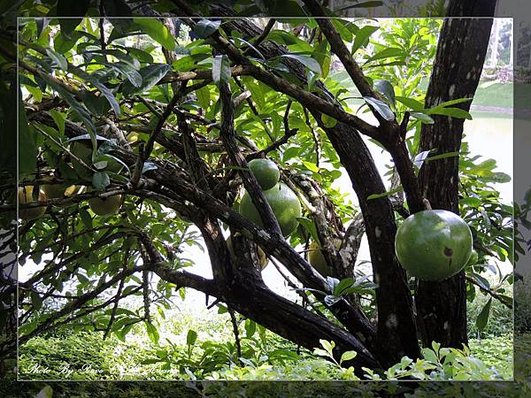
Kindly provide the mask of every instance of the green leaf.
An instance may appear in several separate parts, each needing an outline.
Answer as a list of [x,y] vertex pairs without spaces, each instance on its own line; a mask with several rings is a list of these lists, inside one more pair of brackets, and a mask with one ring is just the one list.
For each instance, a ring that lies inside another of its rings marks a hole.
[[63,71],[67,71],[68,69],[68,64],[66,59],[64,56],[49,48],[47,48],[46,51],[47,54],[50,58],[53,61],[52,66],[54,65],[63,70]]
[[174,38],[164,24],[158,20],[153,18],[134,18],[133,20],[135,25],[144,33],[146,34],[163,46],[166,50],[171,51],[174,49],[176,44]]
[[310,235],[314,241],[318,242],[319,241],[319,237],[315,224],[311,219],[304,217],[298,217],[297,219],[302,226],[310,233]]
[[268,34],[268,39],[282,45],[288,46],[293,52],[295,49],[298,51],[310,53],[313,51],[313,47],[305,41],[300,39],[291,33],[283,30],[273,30]]
[[304,161],[302,162],[306,168],[314,173],[318,173],[320,169],[315,163],[307,161]]
[[213,64],[212,75],[214,83],[219,84],[221,81],[226,83],[230,80],[231,76],[231,71],[229,58],[225,54],[214,57]]
[[256,323],[253,321],[249,319],[246,319],[245,324],[246,337],[249,338],[250,338],[255,334],[256,330]]
[[[121,17],[120,19],[122,20],[121,25],[123,24],[124,18],[122,17],[130,17],[132,14],[131,8],[129,6],[124,0],[101,0],[103,5],[106,16],[115,17],[113,16]],[[115,25],[116,19],[110,21]]]
[[376,1],[368,1],[364,2],[342,7],[336,10],[337,11],[343,11],[355,8],[369,8],[378,7],[383,5],[383,1],[378,1],[374,0]]
[[221,24],[220,20],[216,21],[212,21],[207,19],[203,19],[196,23],[192,30],[200,38],[206,38],[213,34],[216,30],[217,31]]
[[105,190],[106,187],[110,185],[110,180],[109,176],[106,172],[102,172],[98,171],[93,174],[92,180],[92,184],[95,189],[100,190]]
[[53,390],[51,386],[47,385],[45,387],[41,389],[37,395],[36,394],[35,398],[53,398]]
[[193,56],[188,55],[180,58],[172,62],[172,66],[173,70],[180,72],[188,71],[192,69],[196,66],[196,61]]
[[463,119],[472,120],[472,117],[469,112],[466,111],[459,108],[441,108],[437,107],[435,108],[427,109],[425,112],[430,115],[444,115],[456,118]]
[[186,341],[188,346],[192,346],[196,343],[198,335],[196,331],[192,329],[189,329],[187,335]]
[[475,321],[476,326],[479,331],[483,331],[486,327],[488,322],[492,301],[492,296],[487,302],[476,319],[476,323]]
[[296,0],[268,0],[266,1],[262,1],[261,3],[266,12],[268,16],[283,17],[306,17],[306,15]]
[[37,165],[37,156],[38,152],[37,145],[35,141],[35,134],[31,126],[29,125],[24,104],[21,100],[21,95],[19,95],[19,107],[18,111],[19,119],[19,157],[18,161],[19,169],[19,175],[24,176],[29,175],[35,172]]
[[150,322],[145,322],[146,330],[149,338],[153,344],[158,344],[158,343],[160,336],[158,331],[156,327]]
[[65,132],[65,128],[66,116],[62,113],[54,109],[53,109],[49,111],[50,115],[53,119],[58,128],[58,130],[62,136]]
[[395,97],[395,93],[394,88],[390,82],[386,80],[376,80],[374,83],[374,87],[388,100],[390,104],[394,107],[396,103]]
[[364,98],[364,99],[367,103],[368,104],[373,107],[375,111],[379,113],[385,120],[390,121],[395,119],[395,115],[388,105],[382,101],[372,97],[367,96],[362,98]]
[[309,55],[303,54],[288,53],[290,54],[284,54],[279,57],[282,57],[289,58],[297,60],[310,70],[315,73],[319,75],[323,74],[322,73],[320,63]]
[[411,98],[400,96],[395,96],[396,100],[401,103],[405,105],[409,108],[415,111],[423,111],[424,109],[424,104],[419,101],[416,100]]
[[321,40],[315,48],[311,56],[319,63],[322,73],[322,77],[325,78],[327,77],[330,69],[331,55],[329,49],[329,43],[325,40]]
[[93,115],[98,116],[102,116],[106,114],[110,109],[110,105],[106,99],[102,96],[98,96],[93,93],[95,92],[89,91],[85,91],[80,95],[82,101],[87,108]]
[[403,49],[396,47],[389,47],[375,54],[367,59],[364,64],[367,64],[376,60],[378,60],[388,58],[400,57],[405,56]]
[[142,78],[142,83],[139,88],[134,86],[128,81],[124,82],[123,89],[122,91],[124,95],[131,96],[138,93],[142,93],[148,91],[160,81],[170,70],[172,66],[165,64],[151,64],[139,70],[139,72]]
[[334,350],[335,345],[334,341],[329,341],[322,339],[319,340],[319,341],[321,345],[332,358],[333,352],[333,348]]
[[352,286],[355,282],[353,278],[348,278],[341,280],[335,287],[332,293],[336,296],[341,296],[344,291],[348,288]]
[[435,107],[438,108],[449,107],[449,106],[458,104],[466,102],[469,102],[473,100],[473,98],[460,98],[458,99],[450,100],[439,104]]
[[116,69],[129,80],[129,81],[134,87],[138,88],[142,85],[143,79],[142,81],[142,76],[135,68],[128,64],[123,62],[116,62],[109,65]]
[[502,172],[495,172],[490,178],[491,181],[498,183],[507,183],[511,181],[512,180],[510,175],[507,174]]
[[476,273],[472,272],[471,274],[470,272],[470,276],[482,289],[486,290],[490,290],[490,283],[487,279]]
[[327,351],[320,348],[314,348],[313,353],[315,355],[321,356],[324,357],[329,357],[329,353]]
[[67,52],[73,48],[79,39],[83,36],[82,32],[78,31],[74,31],[69,37],[61,31],[55,36],[54,43],[54,48],[59,54],[63,54]]
[[323,114],[322,113],[321,120],[326,127],[328,128],[332,128],[337,124],[337,120],[329,115]]
[[340,362],[341,363],[352,360],[353,359],[357,356],[357,352],[355,351],[347,351],[343,353],[341,357]]
[[351,54],[353,54],[362,47],[366,47],[369,42],[369,37],[380,28],[376,26],[367,25],[359,29],[359,30],[356,34],[351,50]]
[[73,67],[68,70],[90,83],[101,92],[101,93],[107,100],[113,109],[113,110],[117,117],[121,114],[120,107],[112,91],[106,86],[94,75],[92,75],[77,67]]
[[282,158],[282,160],[284,163],[290,159],[291,159],[299,155],[301,148],[297,146],[289,146],[284,152]]
[[210,104],[210,92],[209,88],[207,86],[203,87],[202,87],[195,91],[200,107],[204,110],[208,109],[208,108]]
[[425,160],[427,161],[432,161],[453,157],[459,156],[459,152],[448,152],[442,154],[431,156],[430,157]]
[[435,123],[433,119],[430,116],[420,112],[412,112],[410,113],[411,117],[412,117],[421,121],[421,123],[428,124],[433,124]]

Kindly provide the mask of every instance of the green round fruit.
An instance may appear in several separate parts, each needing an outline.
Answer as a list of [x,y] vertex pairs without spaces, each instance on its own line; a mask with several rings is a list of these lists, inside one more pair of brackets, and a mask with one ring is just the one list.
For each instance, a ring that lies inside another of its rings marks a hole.
[[278,167],[273,161],[266,159],[252,159],[248,164],[249,168],[257,180],[262,189],[266,190],[270,189],[278,183],[280,178],[280,172]]
[[102,216],[116,214],[119,210],[121,206],[122,202],[122,195],[117,195],[104,198],[100,198],[98,197],[89,199],[88,202],[91,209],[95,214]]
[[[46,205],[37,207],[21,209],[19,209],[19,217],[24,220],[30,220],[39,218],[45,214],[46,210]],[[33,186],[18,187],[18,198],[19,204],[24,204],[36,202],[33,198]],[[48,199],[45,193],[39,190],[38,200],[40,202],[44,202]]]
[[414,214],[407,218],[399,227],[395,239],[395,251],[398,259],[403,267],[407,270],[409,274],[422,280],[431,281],[439,281],[450,277],[462,270],[471,256],[472,248],[472,233],[464,220],[452,212],[444,210],[426,210]]
[[[302,211],[300,203],[295,193],[283,183],[279,183],[272,188],[263,192],[267,201],[270,205],[274,214],[278,221],[281,229],[284,236],[288,236],[295,231],[299,223],[297,219],[302,216]],[[259,213],[254,205],[248,192],[245,192],[240,203],[239,210],[241,214],[255,223],[263,227],[263,224]]]

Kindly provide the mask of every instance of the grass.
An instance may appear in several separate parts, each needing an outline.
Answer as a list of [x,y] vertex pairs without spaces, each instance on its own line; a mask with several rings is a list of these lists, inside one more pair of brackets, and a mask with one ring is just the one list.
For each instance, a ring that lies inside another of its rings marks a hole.
[[[244,364],[240,363],[237,355],[231,328],[227,314],[216,315],[206,312],[201,316],[181,312],[161,327],[161,338],[159,342],[151,341],[142,327],[135,327],[123,342],[111,335],[107,340],[102,340],[100,334],[86,332],[34,338],[20,347],[19,367],[21,380],[189,380],[195,379],[228,380],[338,380],[349,376],[331,363],[303,349],[298,353],[295,345],[259,327],[255,330],[243,321],[240,328]],[[487,367],[495,367],[503,379],[512,379],[512,335],[507,333],[501,336],[470,340],[471,355],[484,362]],[[197,339],[191,346],[187,345],[189,330],[197,331]]]

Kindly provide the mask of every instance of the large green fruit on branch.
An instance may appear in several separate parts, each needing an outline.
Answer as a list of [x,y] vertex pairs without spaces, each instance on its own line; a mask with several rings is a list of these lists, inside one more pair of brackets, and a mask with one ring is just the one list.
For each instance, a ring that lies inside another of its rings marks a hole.
[[[263,191],[264,195],[272,210],[279,224],[284,236],[288,236],[295,231],[299,223],[297,219],[301,217],[302,213],[301,205],[297,196],[289,187],[280,182],[270,189]],[[247,191],[242,198],[239,208],[240,214],[257,224],[263,226],[262,220],[258,211],[254,205]]]
[[248,166],[263,190],[267,190],[270,189],[279,182],[280,176],[280,172],[278,167],[273,161],[266,159],[252,159],[248,164]]
[[447,279],[462,270],[467,263],[471,255],[473,238],[470,229],[464,220],[452,212],[444,210],[424,210],[410,216],[399,226],[395,239],[395,249],[397,257],[403,267],[407,270],[409,274],[422,280],[431,281],[437,281]]

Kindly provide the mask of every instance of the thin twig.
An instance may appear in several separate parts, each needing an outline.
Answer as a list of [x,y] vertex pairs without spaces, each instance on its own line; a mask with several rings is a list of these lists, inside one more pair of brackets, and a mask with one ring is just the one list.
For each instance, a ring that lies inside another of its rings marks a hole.
[[241,365],[243,366],[244,364],[241,359],[242,357],[241,343],[240,341],[238,325],[236,317],[233,309],[227,304],[227,309],[230,315],[231,321],[233,327],[233,331],[237,353],[238,360]]
[[[253,43],[255,47],[261,44],[267,37],[274,26],[276,22],[276,19],[272,18],[270,18],[267,24],[261,34],[256,39]],[[244,55],[248,50],[247,48],[244,52]]]

